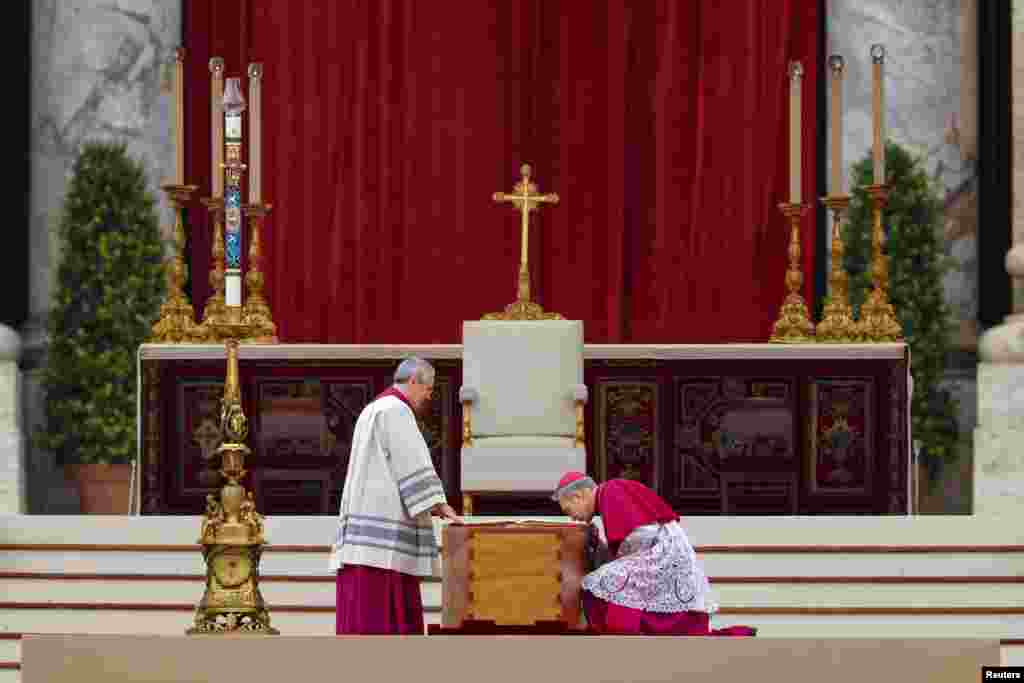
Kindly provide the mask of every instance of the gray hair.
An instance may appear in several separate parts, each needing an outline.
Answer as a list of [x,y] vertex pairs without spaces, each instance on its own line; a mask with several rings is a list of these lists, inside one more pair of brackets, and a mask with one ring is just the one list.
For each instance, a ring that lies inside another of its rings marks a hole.
[[435,371],[432,365],[427,361],[417,357],[410,357],[403,360],[397,368],[394,374],[394,384],[407,384],[414,376],[418,383],[425,384],[433,384],[435,375]]

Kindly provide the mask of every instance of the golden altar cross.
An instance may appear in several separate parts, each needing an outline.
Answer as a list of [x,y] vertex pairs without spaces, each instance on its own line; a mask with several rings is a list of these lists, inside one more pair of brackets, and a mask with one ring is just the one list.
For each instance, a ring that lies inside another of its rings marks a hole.
[[521,212],[521,255],[518,290],[518,303],[525,303],[530,301],[530,288],[528,264],[528,247],[529,213],[538,209],[543,204],[556,204],[560,201],[558,195],[553,193],[542,194],[538,192],[538,187],[531,179],[531,167],[527,164],[523,164],[520,169],[521,179],[514,187],[512,193],[496,192],[492,198],[497,202],[509,202]]

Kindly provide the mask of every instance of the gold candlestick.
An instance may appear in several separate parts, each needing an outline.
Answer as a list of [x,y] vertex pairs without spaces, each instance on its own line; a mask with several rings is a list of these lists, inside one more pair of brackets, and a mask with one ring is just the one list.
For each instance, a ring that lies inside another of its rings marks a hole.
[[774,343],[797,343],[813,341],[814,330],[805,301],[799,291],[803,282],[803,278],[801,266],[800,221],[807,212],[809,207],[807,203],[783,203],[778,206],[790,222],[789,265],[786,275],[786,284],[789,291],[781,308],[780,315],[774,325],[770,341]]
[[262,258],[261,229],[263,220],[272,208],[270,204],[249,204],[242,208],[249,219],[250,235],[247,272],[245,277],[246,291],[243,320],[248,327],[250,341],[260,343],[278,343],[276,326],[272,319],[271,309],[263,294],[264,277],[260,267]]
[[225,211],[224,198],[220,196],[201,200],[209,211],[214,228],[211,253],[212,261],[209,274],[209,281],[212,291],[204,309],[203,319],[200,328],[200,338],[206,342],[214,342],[222,340],[217,327],[225,320],[224,289],[225,285],[223,220]]
[[241,481],[246,474],[245,459],[251,452],[245,443],[248,433],[247,419],[242,408],[238,367],[239,343],[229,339],[227,345],[227,368],[224,393],[221,403],[221,428],[223,441],[216,451],[221,461],[221,474],[226,482],[218,495],[207,495],[207,506],[198,541],[203,546],[203,556],[207,567],[205,592],[196,610],[193,626],[185,631],[189,635],[212,634],[279,634],[270,624],[270,617],[259,588],[259,564],[264,543],[264,518],[256,510],[252,493],[246,491]]
[[851,343],[858,340],[859,330],[852,313],[848,298],[848,277],[843,264],[843,259],[845,248],[841,233],[842,214],[847,210],[850,200],[849,195],[832,195],[822,199],[823,204],[832,212],[833,222],[831,249],[831,269],[829,279],[829,292],[823,312],[823,318],[816,328],[816,339],[823,342],[842,343]]
[[872,199],[873,206],[872,259],[871,269],[874,288],[861,308],[860,314],[859,331],[864,341],[873,342],[893,342],[902,340],[902,329],[888,297],[889,276],[888,257],[882,252],[885,239],[882,221],[882,212],[888,197],[888,186],[884,184],[873,184],[865,188]]
[[193,185],[169,184],[162,187],[175,214],[175,253],[171,261],[165,264],[167,288],[166,299],[161,306],[159,320],[153,325],[150,343],[187,343],[195,340],[197,333],[193,306],[184,293],[183,288],[186,277],[186,269],[184,257],[185,235],[182,213],[191,196],[198,188]]

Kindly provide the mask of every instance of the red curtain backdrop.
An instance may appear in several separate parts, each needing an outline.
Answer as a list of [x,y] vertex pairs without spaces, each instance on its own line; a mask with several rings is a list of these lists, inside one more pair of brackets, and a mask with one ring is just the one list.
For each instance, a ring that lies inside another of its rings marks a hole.
[[[510,205],[492,202],[494,191],[511,191],[522,162],[530,162],[541,191],[559,193],[562,202],[532,215],[530,254],[534,298],[549,310],[583,321],[589,343],[677,343],[766,341],[784,295],[788,230],[777,206],[788,193],[788,61],[803,61],[803,197],[814,200],[818,42],[818,0],[633,0],[476,0],[464,2],[302,0],[185,0],[188,182],[198,184],[204,197],[210,189],[210,56],[224,57],[228,76],[244,76],[249,62],[263,62],[263,196],[274,207],[264,234],[267,292],[282,341],[331,343],[459,343],[462,322],[502,308],[515,299],[520,240],[519,215]],[[209,296],[210,227],[197,201],[192,242],[193,296],[198,311]],[[802,224],[804,295],[812,301],[814,212]]]

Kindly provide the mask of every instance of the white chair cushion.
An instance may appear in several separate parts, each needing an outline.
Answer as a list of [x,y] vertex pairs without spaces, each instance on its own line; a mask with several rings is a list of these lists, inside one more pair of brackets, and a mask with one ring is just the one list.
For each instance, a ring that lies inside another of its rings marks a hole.
[[572,439],[558,439],[538,440],[531,446],[523,437],[491,438],[474,439],[472,446],[462,448],[462,490],[467,493],[480,492],[527,492],[550,493],[563,473],[571,470],[582,471],[586,470],[586,452],[583,447],[575,448]]
[[472,443],[473,447],[484,450],[502,448],[539,449],[554,449],[559,450],[569,448],[574,448],[574,438],[557,436],[537,436],[527,435],[525,436],[481,437],[474,437]]
[[583,326],[581,321],[554,320],[550,321],[468,321],[463,324],[463,387],[476,392],[471,407],[472,432],[476,436],[543,435],[571,436],[575,434],[575,397],[583,380]]

